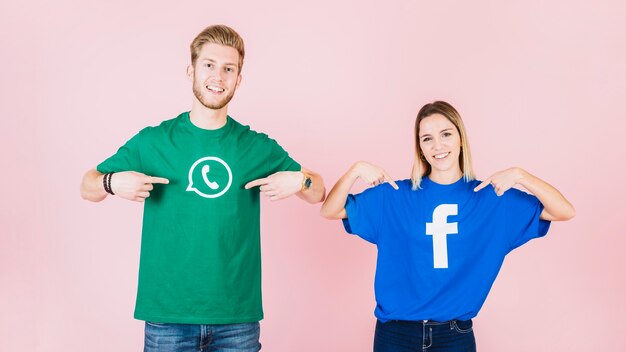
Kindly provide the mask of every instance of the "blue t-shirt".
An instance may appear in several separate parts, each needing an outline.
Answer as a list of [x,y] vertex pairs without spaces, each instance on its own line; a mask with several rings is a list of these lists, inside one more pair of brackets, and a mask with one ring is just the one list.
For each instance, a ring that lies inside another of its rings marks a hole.
[[510,189],[499,198],[490,186],[478,192],[472,191],[481,181],[466,182],[463,178],[450,185],[437,184],[426,177],[422,181],[421,188],[413,192],[410,179],[397,182],[400,190],[395,190],[387,183],[368,189],[357,195],[349,195],[346,204],[347,217],[344,221],[345,230],[377,245],[378,253],[375,283],[376,307],[375,316],[382,321],[395,320],[417,321],[422,320],[446,321],[454,319],[465,320],[475,317],[483,304],[507,253],[534,238],[544,236],[548,231],[550,222],[539,219],[543,206],[536,197],[516,189]]

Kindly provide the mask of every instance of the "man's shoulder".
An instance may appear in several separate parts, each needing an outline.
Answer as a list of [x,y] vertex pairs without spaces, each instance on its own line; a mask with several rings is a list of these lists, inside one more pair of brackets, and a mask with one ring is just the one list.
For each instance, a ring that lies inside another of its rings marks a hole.
[[244,138],[253,140],[258,141],[265,141],[272,139],[265,133],[252,129],[250,125],[245,125],[230,117],[233,125],[233,130],[240,138]]
[[180,124],[183,123],[186,118],[188,118],[188,112],[184,112],[173,118],[162,121],[159,125],[155,126],[151,126],[151,128],[160,129],[168,129],[172,127]]
[[173,118],[161,121],[158,125],[154,125],[148,126],[142,129],[138,134],[147,135],[153,135],[157,133],[168,131],[180,125],[184,118],[187,113],[185,112]]

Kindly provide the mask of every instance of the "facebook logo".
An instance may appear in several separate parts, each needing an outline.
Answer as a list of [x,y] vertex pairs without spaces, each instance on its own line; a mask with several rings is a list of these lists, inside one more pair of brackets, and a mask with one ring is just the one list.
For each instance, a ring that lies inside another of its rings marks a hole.
[[457,222],[451,223],[447,223],[447,217],[451,215],[458,215],[458,204],[442,204],[434,208],[432,222],[430,223],[426,223],[426,235],[431,235],[433,238],[433,248],[434,268],[448,268],[447,241],[447,235],[454,234],[458,234],[458,229]]

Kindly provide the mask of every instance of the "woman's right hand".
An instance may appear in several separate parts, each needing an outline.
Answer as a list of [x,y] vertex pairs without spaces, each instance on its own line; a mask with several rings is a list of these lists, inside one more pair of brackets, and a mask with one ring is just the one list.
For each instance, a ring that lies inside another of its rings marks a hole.
[[351,167],[350,171],[354,177],[360,178],[366,183],[375,186],[385,182],[388,182],[396,191],[398,187],[391,176],[383,169],[370,163],[363,161],[359,161]]
[[343,219],[347,218],[347,213],[345,207],[346,201],[350,190],[357,178],[361,178],[365,182],[371,185],[377,185],[388,181],[392,187],[397,190],[398,186],[388,174],[382,169],[369,163],[363,161],[359,161],[350,167],[350,168],[337,182],[332,188],[320,210],[320,215],[328,219]]

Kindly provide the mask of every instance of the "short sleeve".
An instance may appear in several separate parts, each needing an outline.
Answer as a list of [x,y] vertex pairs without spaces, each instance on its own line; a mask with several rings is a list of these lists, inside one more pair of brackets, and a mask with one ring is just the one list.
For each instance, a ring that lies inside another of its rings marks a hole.
[[552,222],[540,219],[540,215],[544,208],[540,201],[535,196],[516,189],[512,189],[503,194],[508,198],[505,199],[506,213],[506,229],[510,237],[511,250],[516,248],[535,238],[541,237],[546,235]]
[[369,242],[376,244],[378,240],[379,231],[383,217],[384,185],[380,185],[375,187],[370,188],[359,194],[355,195],[350,194],[347,199],[345,206],[347,218],[342,220],[346,232],[357,235]]
[[267,139],[267,143],[269,151],[269,155],[267,164],[268,166],[268,174],[272,174],[281,171],[300,171],[301,169],[300,164],[293,160],[285,150],[274,140],[268,137]]
[[101,173],[128,171],[136,171],[141,172],[141,166],[140,149],[142,137],[148,129],[147,127],[134,136],[121,147],[120,147],[116,153],[108,158],[98,165],[96,169]]

